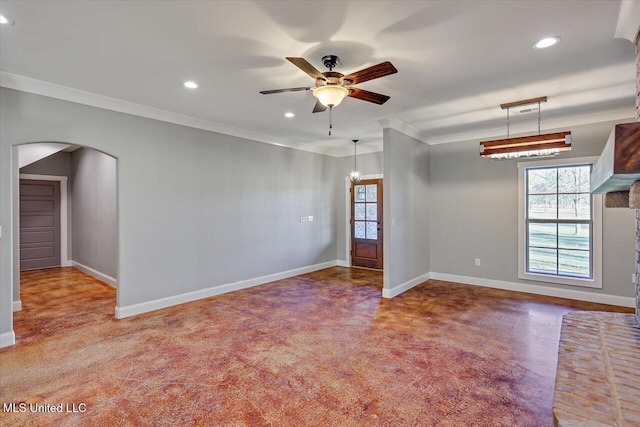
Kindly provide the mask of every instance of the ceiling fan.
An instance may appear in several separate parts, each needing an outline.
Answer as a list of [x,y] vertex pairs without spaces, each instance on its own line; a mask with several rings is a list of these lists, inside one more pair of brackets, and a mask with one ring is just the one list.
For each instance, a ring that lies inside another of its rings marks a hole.
[[358,71],[347,75],[332,70],[341,62],[337,55],[327,55],[322,58],[323,63],[330,71],[321,72],[303,58],[295,57],[286,57],[286,59],[310,76],[315,79],[315,86],[290,88],[260,91],[261,94],[268,94],[298,91],[312,91],[314,96],[318,99],[312,113],[325,111],[327,107],[331,109],[340,104],[346,96],[381,105],[391,98],[388,96],[353,87],[354,85],[396,73],[397,69],[388,61]]

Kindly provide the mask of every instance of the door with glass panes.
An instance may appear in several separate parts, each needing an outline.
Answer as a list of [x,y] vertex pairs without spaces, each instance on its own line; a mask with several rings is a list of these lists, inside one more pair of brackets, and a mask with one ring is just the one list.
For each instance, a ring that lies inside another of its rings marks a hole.
[[356,184],[352,184],[351,191],[351,249],[352,265],[379,269],[383,268],[383,248],[382,215],[383,210],[382,201],[382,179],[375,179],[371,180],[362,180]]

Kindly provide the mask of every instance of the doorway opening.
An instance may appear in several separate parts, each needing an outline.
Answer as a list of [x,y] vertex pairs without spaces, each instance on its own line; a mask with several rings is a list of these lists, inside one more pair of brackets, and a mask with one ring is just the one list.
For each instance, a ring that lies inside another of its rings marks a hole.
[[111,288],[111,295],[116,297],[118,290],[118,207],[117,158],[89,147],[66,144],[44,143],[31,143],[14,147],[13,219],[13,311],[21,311],[25,302],[21,297],[21,275],[27,275],[30,287],[34,282],[34,278],[41,277],[45,280],[57,271],[61,284],[71,286],[70,278],[83,274],[72,269],[64,270],[72,267],[85,273]]

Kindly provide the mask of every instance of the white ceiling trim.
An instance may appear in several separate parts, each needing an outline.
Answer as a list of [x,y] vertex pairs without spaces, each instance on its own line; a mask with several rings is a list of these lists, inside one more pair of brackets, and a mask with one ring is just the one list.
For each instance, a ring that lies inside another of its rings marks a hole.
[[413,138],[420,141],[428,144],[429,140],[419,131],[415,128],[395,118],[387,118],[379,120],[379,123],[383,129],[389,128],[395,130]]
[[321,154],[325,154],[319,150],[279,138],[206,120],[180,114],[93,93],[51,83],[11,73],[0,71],[0,86],[7,88],[49,97],[113,111],[161,121],[214,132],[227,135],[258,141],[278,146],[291,148]]
[[[0,71],[0,86],[7,88],[63,100],[113,111],[185,126],[289,148],[336,157],[344,157],[306,144],[296,143],[280,138],[176,113],[126,101],[68,87],[11,73]],[[491,138],[504,136],[505,127],[487,129],[432,137],[426,136],[415,128],[395,118],[387,118],[378,121],[382,129],[390,128],[430,145]],[[633,120],[636,109],[628,108],[544,121],[543,130],[616,120]],[[512,134],[531,132],[531,124],[511,125]],[[372,147],[367,150],[363,146],[362,154],[380,151]]]
[[[631,108],[621,109],[575,116],[546,120],[542,121],[541,130],[546,131],[561,128],[570,128],[575,126],[612,121],[623,120],[635,121],[635,109]],[[489,138],[493,138],[506,137],[506,122],[504,127],[470,131],[465,133],[450,134],[436,137],[429,138],[427,144],[433,145],[474,140],[485,140]],[[530,133],[534,131],[532,123],[525,123],[510,126],[510,133],[513,137],[519,134]]]
[[640,2],[636,0],[622,0],[615,32],[615,38],[623,38],[635,43],[640,29]]

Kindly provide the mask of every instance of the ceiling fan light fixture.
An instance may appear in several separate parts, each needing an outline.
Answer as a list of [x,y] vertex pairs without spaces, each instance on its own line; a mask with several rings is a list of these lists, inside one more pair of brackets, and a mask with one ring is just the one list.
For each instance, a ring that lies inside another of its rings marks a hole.
[[349,90],[342,86],[338,85],[327,85],[318,87],[313,90],[313,94],[320,102],[322,104],[327,107],[333,107],[337,106],[341,103],[343,99],[349,95]]

